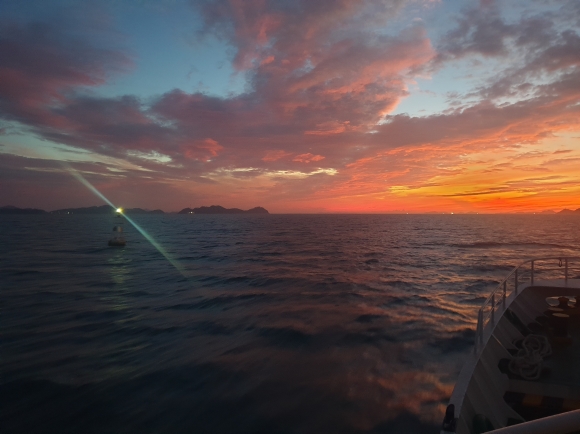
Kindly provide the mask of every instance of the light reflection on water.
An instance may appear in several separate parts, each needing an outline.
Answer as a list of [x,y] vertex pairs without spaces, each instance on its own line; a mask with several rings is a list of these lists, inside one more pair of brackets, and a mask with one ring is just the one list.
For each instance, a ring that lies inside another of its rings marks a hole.
[[473,340],[476,310],[497,282],[517,264],[528,257],[579,253],[580,237],[576,216],[185,216],[175,215],[134,217],[183,267],[187,280],[135,231],[128,227],[126,248],[107,248],[111,219],[103,216],[2,216],[0,233],[2,297],[2,377],[3,425],[10,432],[353,432],[436,432],[456,376]]

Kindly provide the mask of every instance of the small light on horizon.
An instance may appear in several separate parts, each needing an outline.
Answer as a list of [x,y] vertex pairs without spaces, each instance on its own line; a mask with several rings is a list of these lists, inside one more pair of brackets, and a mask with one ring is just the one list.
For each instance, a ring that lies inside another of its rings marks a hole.
[[122,213],[123,209],[121,208],[117,208],[116,212],[118,213]]

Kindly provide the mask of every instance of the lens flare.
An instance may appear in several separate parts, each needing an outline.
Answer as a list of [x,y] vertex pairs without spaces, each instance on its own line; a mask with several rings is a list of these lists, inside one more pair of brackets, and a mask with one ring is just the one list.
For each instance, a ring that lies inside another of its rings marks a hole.
[[127,221],[149,241],[174,267],[179,271],[182,276],[186,277],[184,270],[178,262],[172,258],[166,250],[150,235],[135,222],[131,218],[125,214],[123,214]]
[[[168,253],[158,242],[126,214],[123,214],[126,220],[144,237],[176,268],[183,277],[187,277],[182,266],[175,260]],[[82,176],[82,175],[69,165],[63,164],[66,170],[76,179],[88,188],[92,192],[110,206],[118,213],[122,213],[123,209],[119,207],[118,208]]]

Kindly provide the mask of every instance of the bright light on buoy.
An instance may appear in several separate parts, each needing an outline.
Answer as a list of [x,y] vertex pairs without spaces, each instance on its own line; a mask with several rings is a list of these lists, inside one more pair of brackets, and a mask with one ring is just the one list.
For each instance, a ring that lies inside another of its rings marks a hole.
[[121,208],[117,208],[116,212],[118,213],[122,213],[123,209]]
[[[185,278],[187,278],[183,269],[179,263],[171,257],[159,243],[154,239],[142,228],[128,216],[123,217],[142,235],[180,272]],[[113,203],[109,200],[80,174],[69,165],[63,162],[62,164],[68,172],[91,191],[114,209],[122,211],[122,208],[115,208]]]

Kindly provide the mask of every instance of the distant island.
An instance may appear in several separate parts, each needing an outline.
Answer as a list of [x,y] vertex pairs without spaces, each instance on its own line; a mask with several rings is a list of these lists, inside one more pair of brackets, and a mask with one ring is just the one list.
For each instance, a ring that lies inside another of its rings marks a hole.
[[178,214],[270,214],[267,210],[261,207],[257,207],[247,210],[248,211],[235,208],[228,209],[221,206],[212,205],[208,207],[204,206],[197,208],[186,208],[178,212]]
[[[0,207],[0,214],[81,214],[85,215],[98,214],[102,215],[105,214],[111,214],[113,211],[112,207],[108,205],[101,206],[97,206],[76,208],[69,208],[56,210],[49,212],[41,209],[23,208],[19,208],[12,206],[6,206]],[[123,209],[123,214],[164,214],[164,211],[159,209],[150,211],[139,208],[132,208],[128,209]]]
[[564,209],[557,213],[560,214],[580,214],[580,208],[574,211],[569,209]]
[[[50,212],[52,214],[110,214],[113,210],[111,206],[107,205],[103,205],[101,206],[97,206],[77,208],[71,208],[55,210]],[[123,214],[164,214],[164,211],[159,209],[151,211],[146,210],[139,208],[129,208],[127,209],[123,209]]]
[[0,207],[0,214],[46,214],[46,211],[42,210],[43,209],[27,208],[18,208],[14,206],[4,206]]
[[[68,215],[72,214],[91,215],[106,215],[110,214],[114,211],[110,205],[97,206],[60,209],[48,212],[42,209],[28,208],[20,208],[13,206],[0,206],[0,214],[8,215],[25,214],[47,214]],[[247,210],[243,210],[236,208],[227,209],[221,206],[212,205],[208,207],[204,206],[197,208],[185,208],[176,214],[270,214],[264,207],[257,207]],[[140,214],[165,214],[165,212],[159,209],[150,211],[140,208],[123,209],[123,214],[133,215]]]
[[[49,214],[71,214],[94,215],[104,215],[111,214],[114,210],[108,205],[60,209],[48,212],[44,210],[35,208],[21,208],[9,205],[7,206],[0,206],[0,215],[23,215],[28,214],[32,215]],[[259,214],[264,215],[269,213],[264,207],[257,207],[247,210],[232,208],[228,209],[218,205],[213,205],[194,208],[185,208],[178,212],[172,212],[169,214]],[[153,210],[148,210],[140,208],[123,209],[124,214],[134,215],[141,214],[166,214],[163,210],[159,209]],[[575,210],[567,209],[563,209],[557,212],[552,210],[545,210],[537,213],[547,215],[580,215],[580,208]],[[426,212],[423,214],[440,214],[440,212]],[[465,214],[475,214],[473,212]],[[523,214],[531,214],[529,213],[520,213]]]
[[[50,212],[52,214],[110,214],[113,210],[111,206],[107,205],[103,205],[101,206],[97,206],[77,208],[71,208],[55,210]],[[146,210],[139,208],[129,208],[127,209],[123,209],[123,214],[164,214],[164,211],[159,209],[151,211]]]

